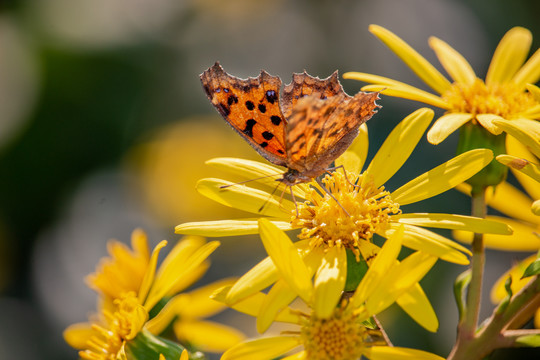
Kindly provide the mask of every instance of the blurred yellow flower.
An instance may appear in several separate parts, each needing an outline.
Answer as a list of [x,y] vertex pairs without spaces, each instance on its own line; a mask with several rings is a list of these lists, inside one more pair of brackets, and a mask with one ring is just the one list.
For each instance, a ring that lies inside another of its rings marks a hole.
[[[279,357],[298,347],[302,349],[284,359],[335,360],[345,360],[358,359],[362,356],[372,359],[443,359],[436,355],[413,349],[386,346],[379,331],[367,327],[365,322],[388,307],[399,297],[411,289],[429,270],[436,263],[437,257],[420,252],[414,253],[401,262],[396,261],[404,235],[404,225],[400,226],[383,247],[351,297],[342,298],[345,282],[344,272],[338,270],[347,266],[344,260],[335,258],[338,252],[336,247],[329,250],[324,259],[324,266],[317,271],[312,283],[313,267],[301,257],[294,245],[286,235],[268,220],[263,218],[258,221],[263,244],[283,279],[283,284],[274,287],[267,295],[259,292],[230,306],[239,311],[257,317],[258,322],[264,318],[297,325],[299,330],[284,331],[281,336],[267,337],[240,343],[224,353],[222,360],[255,359],[264,360]],[[308,312],[287,307],[297,296],[310,308]],[[214,295],[217,300],[226,301],[230,287],[226,287]]]
[[434,144],[438,144],[454,131],[469,122],[479,124],[493,134],[497,135],[507,131],[494,122],[498,120],[511,120],[527,131],[538,133],[540,114],[540,89],[534,85],[540,78],[540,54],[538,50],[525,62],[529,52],[533,36],[528,29],[516,27],[507,32],[496,49],[487,73],[485,81],[477,77],[472,68],[465,58],[445,42],[435,37],[429,38],[429,43],[444,68],[453,80],[452,83],[423,57],[400,38],[388,30],[378,25],[370,25],[369,30],[383,42],[413,70],[417,76],[436,92],[438,96],[401,82],[381,76],[357,72],[344,73],[344,77],[374,84],[362,87],[363,91],[379,91],[384,89],[383,94],[414,100],[446,110],[445,114],[435,121],[427,135],[429,141]]
[[204,166],[204,161],[212,157],[225,155],[230,156],[250,157],[252,152],[249,146],[239,137],[230,136],[230,130],[222,126],[222,122],[217,117],[191,117],[166,126],[155,133],[148,141],[143,143],[132,150],[129,155],[126,163],[129,169],[134,172],[141,181],[133,191],[136,196],[141,198],[145,201],[150,213],[167,227],[177,224],[179,220],[186,221],[202,217],[211,218],[221,218],[225,216],[242,216],[239,211],[218,206],[213,202],[203,198],[193,190],[199,178],[210,175],[208,167]]
[[[215,289],[232,282],[232,280],[224,280],[187,293],[178,294],[199,279],[207,271],[209,264],[207,258],[220,244],[216,241],[206,243],[203,238],[193,236],[187,237],[177,243],[157,269],[157,264],[159,252],[167,245],[167,241],[162,241],[150,252],[146,235],[142,230],[135,230],[132,235],[132,250],[118,241],[109,241],[108,248],[110,257],[103,258],[98,265],[96,272],[88,276],[87,280],[90,287],[100,293],[97,320],[70,326],[64,333],[65,340],[73,347],[84,350],[85,356],[93,356],[100,353],[100,349],[115,349],[107,352],[120,351],[124,340],[131,340],[143,329],[158,336],[173,320],[173,329],[178,338],[184,343],[208,351],[222,351],[241,340],[243,336],[237,330],[200,319],[215,314],[225,307],[208,297]],[[113,326],[118,321],[116,315],[122,307],[129,305],[129,309],[137,309],[135,320],[124,322],[136,324],[128,327],[128,337],[125,330],[120,331]],[[158,312],[154,317],[148,315]],[[217,337],[208,336],[209,332]]]

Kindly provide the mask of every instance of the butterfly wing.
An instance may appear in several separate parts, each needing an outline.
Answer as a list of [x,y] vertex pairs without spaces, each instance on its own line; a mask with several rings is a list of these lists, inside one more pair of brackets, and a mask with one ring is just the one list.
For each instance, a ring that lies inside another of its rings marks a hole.
[[284,132],[286,122],[280,108],[279,95],[281,84],[280,78],[272,76],[264,71],[256,78],[240,79],[226,73],[220,65],[217,63],[204,72],[200,76],[204,90],[214,106],[232,128],[236,130],[247,142],[265,158],[274,164],[283,166],[287,165]]
[[365,93],[361,92],[352,97],[342,93],[326,99],[322,99],[316,95],[312,95],[299,100],[292,109],[287,125],[285,141],[288,152],[289,167],[297,170],[309,177],[315,177],[323,173],[337,157],[341,155],[350,145],[358,133],[359,126],[373,116],[379,106],[374,102],[378,99],[378,93]]
[[339,83],[337,69],[332,75],[327,78],[323,79],[311,76],[305,72],[301,74],[295,73],[290,84],[286,85],[284,89],[282,99],[282,108],[284,116],[288,119],[290,116],[294,107],[299,100],[306,96],[313,95],[323,100],[339,94],[345,94],[340,83]]

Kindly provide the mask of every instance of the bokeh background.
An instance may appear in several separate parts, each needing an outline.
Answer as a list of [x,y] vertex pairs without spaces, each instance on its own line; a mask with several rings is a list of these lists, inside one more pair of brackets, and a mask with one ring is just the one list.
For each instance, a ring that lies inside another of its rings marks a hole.
[[[438,64],[426,41],[431,34],[442,38],[463,54],[483,77],[496,44],[506,31],[517,24],[528,28],[534,33],[533,51],[540,45],[540,1],[466,0],[380,0],[376,1],[330,0],[294,1],[206,0],[23,0],[0,2],[0,359],[77,359],[77,353],[63,342],[62,330],[71,323],[82,321],[95,309],[95,294],[84,286],[84,276],[93,271],[99,258],[106,254],[106,240],[114,238],[127,242],[134,227],[145,228],[154,244],[163,239],[175,242],[174,226],[182,222],[237,217],[244,215],[208,201],[193,189],[197,178],[220,175],[203,163],[216,155],[261,158],[221,120],[201,89],[198,75],[218,59],[227,71],[240,77],[256,76],[262,68],[288,82],[292,72],[306,71],[323,78],[335,71],[363,71],[387,76],[424,87],[409,70],[367,30],[372,22],[393,30],[434,64]],[[383,316],[395,345],[412,346],[447,356],[455,338],[456,310],[451,291],[452,281],[465,268],[440,262],[423,283],[441,321],[439,333],[429,335],[393,307]],[[265,256],[258,237],[222,238],[222,245],[212,257],[213,265],[201,284],[226,276],[241,274]],[[453,135],[437,148],[424,141],[388,187],[397,186],[453,156],[457,140]],[[369,123],[371,156],[395,124],[419,106],[411,101],[382,97],[383,109]],[[409,209],[421,211],[446,211],[466,214],[469,210],[469,199],[453,190]],[[510,265],[526,254],[493,252],[488,253],[487,287]],[[238,326],[250,336],[256,335],[253,320],[228,311],[218,319]],[[538,352],[500,351],[494,358],[539,358]],[[344,79],[343,86],[351,94],[359,90],[361,83]],[[485,300],[482,317],[488,316],[492,306]]]

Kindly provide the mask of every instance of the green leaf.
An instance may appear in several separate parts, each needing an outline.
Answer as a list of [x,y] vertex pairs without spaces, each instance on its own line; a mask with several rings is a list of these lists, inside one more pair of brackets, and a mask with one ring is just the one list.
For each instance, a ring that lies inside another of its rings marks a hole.
[[462,320],[465,314],[466,303],[464,294],[465,290],[468,286],[471,280],[471,270],[469,269],[459,275],[456,279],[454,286],[454,294],[456,302],[458,309],[460,322]]
[[536,334],[537,335],[525,335],[520,337],[516,339],[516,344],[523,346],[530,347],[540,347],[540,335]]
[[360,258],[360,260],[358,263],[354,254],[351,250],[347,249],[346,251],[347,259],[347,277],[345,286],[344,291],[354,292],[358,286],[358,285],[364,276],[368,268],[367,264],[363,258]]
[[511,288],[512,282],[512,277],[508,276],[507,280],[505,282],[505,286],[506,294],[505,298],[501,301],[495,312],[497,313],[495,314],[502,314],[506,309],[513,295],[513,292]]
[[530,264],[526,269],[523,274],[522,279],[528,277],[540,274],[540,258],[538,258]]

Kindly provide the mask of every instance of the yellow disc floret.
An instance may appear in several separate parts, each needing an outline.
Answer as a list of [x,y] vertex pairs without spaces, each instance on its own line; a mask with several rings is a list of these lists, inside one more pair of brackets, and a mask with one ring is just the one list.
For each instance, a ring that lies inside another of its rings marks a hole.
[[400,214],[399,205],[392,200],[389,192],[385,190],[383,186],[377,188],[369,181],[362,181],[362,174],[356,182],[362,186],[352,184],[343,173],[336,171],[332,175],[328,175],[322,180],[329,192],[331,192],[335,199],[330,196],[322,189],[313,189],[307,194],[305,203],[298,204],[298,216],[293,215],[292,223],[293,227],[302,227],[299,237],[303,239],[309,239],[312,247],[326,247],[341,246],[351,249],[358,258],[362,241],[371,241],[374,234],[386,228],[391,214]]
[[510,83],[486,85],[482,80],[477,78],[471,85],[455,82],[451,87],[442,97],[450,106],[449,112],[456,112],[469,113],[475,116],[479,114],[492,114],[497,115],[505,119],[511,119],[519,117],[521,113],[539,104],[529,92],[525,92],[521,90],[515,85]]
[[304,348],[307,354],[307,359],[314,360],[350,360],[359,359],[365,346],[365,342],[368,336],[368,332],[356,315],[344,307],[341,307],[336,309],[331,317],[326,319],[320,319],[314,313],[310,316],[306,318],[301,330],[301,337],[303,341]]

